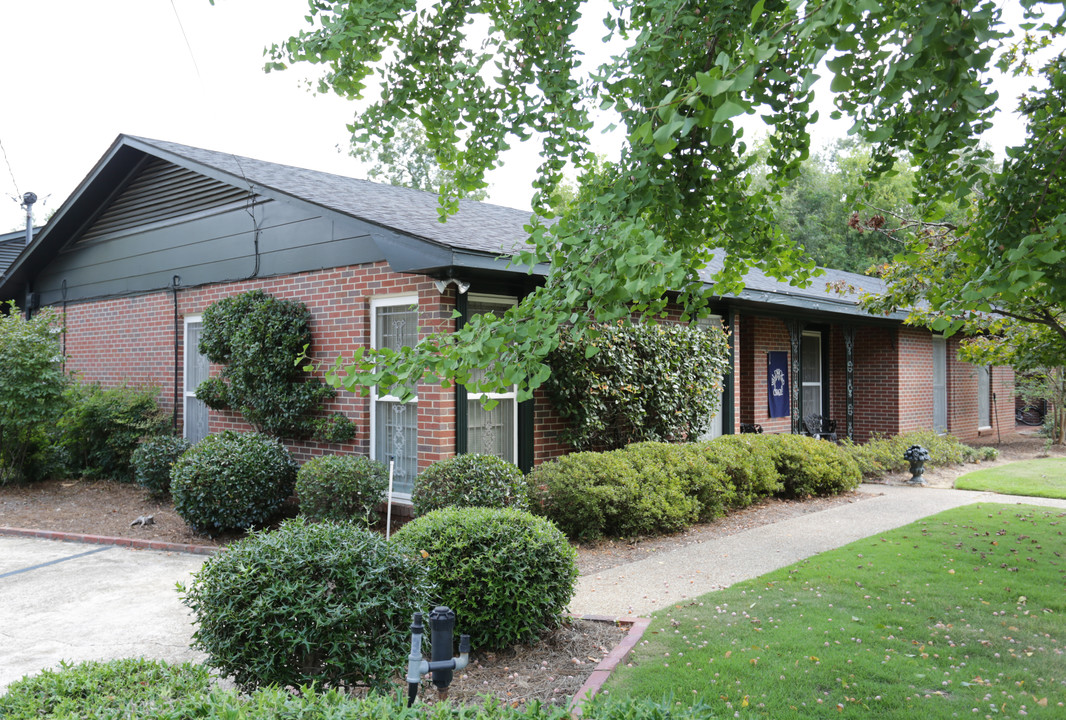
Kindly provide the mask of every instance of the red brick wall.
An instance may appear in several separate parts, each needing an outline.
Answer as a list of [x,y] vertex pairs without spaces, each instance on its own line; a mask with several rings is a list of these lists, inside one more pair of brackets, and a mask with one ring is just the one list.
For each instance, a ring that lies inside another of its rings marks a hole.
[[766,433],[791,433],[791,417],[769,418],[766,377],[767,369],[767,352],[780,351],[788,353],[791,359],[789,334],[785,322],[779,319],[744,315],[740,321],[743,326],[741,335],[738,376],[739,412],[739,422],[760,424]]
[[899,378],[900,367],[899,342],[895,328],[865,327],[856,327],[854,349],[855,419],[855,441],[864,443],[873,433],[896,434],[899,430],[900,393]]
[[[298,299],[309,307],[312,316],[313,358],[327,364],[367,344],[369,336],[369,306],[371,298],[405,294],[418,295],[422,333],[453,329],[454,290],[442,297],[430,279],[419,275],[394,274],[385,263],[185,289],[178,291],[179,399],[177,413],[181,422],[184,317],[201,314],[208,305],[223,298],[258,288],[279,298]],[[160,388],[160,405],[169,413],[173,410],[175,333],[173,296],[170,292],[69,305],[66,312],[66,368],[86,381],[95,381],[105,385],[150,384]],[[454,390],[425,384],[419,388],[419,467],[455,453]],[[355,422],[358,431],[354,441],[340,446],[303,441],[290,446],[299,461],[328,452],[369,454],[369,399],[341,390],[336,398],[324,407],[323,413],[342,412]],[[210,412],[210,431],[250,429],[241,417],[231,412]]]

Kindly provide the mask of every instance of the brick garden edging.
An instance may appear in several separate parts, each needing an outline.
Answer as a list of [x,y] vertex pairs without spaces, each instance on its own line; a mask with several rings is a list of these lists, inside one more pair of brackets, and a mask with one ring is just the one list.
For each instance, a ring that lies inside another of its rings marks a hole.
[[621,626],[629,625],[629,630],[618,644],[597,666],[578,691],[574,695],[569,706],[572,718],[581,718],[583,703],[594,696],[602,687],[612,672],[625,658],[636,645],[651,622],[651,618],[633,617],[615,617],[599,615],[574,616],[589,621],[614,623]]
[[87,534],[5,527],[0,527],[0,536],[28,537],[33,538],[81,543],[119,546],[133,549],[178,552],[201,555],[211,555],[218,551],[218,547],[176,543],[139,539],[92,535]]

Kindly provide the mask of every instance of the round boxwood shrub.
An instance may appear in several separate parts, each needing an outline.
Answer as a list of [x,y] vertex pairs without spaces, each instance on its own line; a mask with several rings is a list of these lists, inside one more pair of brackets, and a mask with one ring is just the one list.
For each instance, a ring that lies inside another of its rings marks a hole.
[[170,492],[171,474],[173,466],[179,457],[192,446],[185,438],[169,435],[163,435],[144,440],[133,453],[131,459],[135,482],[146,489],[155,497],[164,497]]
[[462,454],[439,461],[431,465],[417,477],[412,494],[412,501],[416,515],[422,515],[434,510],[446,507],[513,507],[524,510],[528,508],[529,498],[524,474],[514,465],[496,456],[477,454]]
[[468,507],[436,510],[413,520],[394,535],[393,541],[426,566],[433,587],[430,598],[433,605],[445,605],[456,611],[456,632],[469,634],[474,648],[498,649],[533,640],[545,631],[557,626],[573,594],[577,575],[576,553],[564,536],[551,522],[522,510]]
[[205,532],[250,528],[264,524],[274,516],[293,490],[297,469],[287,450],[277,441],[260,434],[226,431],[216,435],[209,435],[183,454],[174,465],[171,477],[171,490],[176,512],[194,529]]
[[296,490],[301,514],[313,521],[331,520],[342,521],[356,521],[369,526],[378,520],[375,509],[384,499],[388,484],[388,471],[382,463],[361,456],[341,455],[327,455],[315,458],[302,465],[297,473]]
[[393,676],[404,667],[409,649],[409,628],[413,612],[426,607],[425,567],[379,535],[348,523],[308,523],[301,517],[283,523],[277,531],[252,533],[206,561],[188,587],[182,587],[182,600],[193,612],[199,625],[193,636],[193,645],[207,654],[207,664],[230,676],[245,690],[274,683],[285,688],[314,684],[319,688],[387,687]]
[[858,464],[849,452],[833,443],[808,436],[780,434],[753,436],[755,442],[764,444],[770,452],[783,484],[780,494],[790,497],[798,497],[837,494],[854,489],[862,481],[862,474]]

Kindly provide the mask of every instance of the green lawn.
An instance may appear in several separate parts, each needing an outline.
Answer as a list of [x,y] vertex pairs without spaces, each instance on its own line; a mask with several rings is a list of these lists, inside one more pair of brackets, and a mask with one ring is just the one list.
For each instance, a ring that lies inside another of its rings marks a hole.
[[1041,459],[1016,462],[971,472],[958,478],[954,486],[958,489],[988,491],[1004,494],[1052,498],[1066,498],[1066,458],[1045,458]]
[[671,696],[675,703],[688,704],[697,699],[709,703],[716,717],[906,719],[1011,717],[1066,718],[1066,510],[985,504],[967,506],[825,553],[793,566],[659,612],[627,664],[617,670],[606,687],[610,695],[660,698]]

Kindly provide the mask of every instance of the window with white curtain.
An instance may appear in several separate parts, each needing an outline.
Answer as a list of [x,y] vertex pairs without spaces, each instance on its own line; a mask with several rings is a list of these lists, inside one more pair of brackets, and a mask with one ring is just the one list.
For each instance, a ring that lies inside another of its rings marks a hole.
[[183,431],[183,436],[192,443],[196,443],[209,433],[209,418],[207,405],[195,395],[196,388],[209,377],[210,364],[208,358],[199,352],[198,346],[202,331],[202,316],[186,316],[184,326]]
[[[371,395],[371,458],[387,464],[393,460],[393,487],[395,496],[409,497],[418,471],[418,448],[417,427],[418,415],[417,396],[403,404],[396,395],[382,395],[372,388]],[[418,309],[416,295],[371,300],[371,347],[375,349],[387,349],[399,350],[404,347],[413,347],[418,341]]]
[[[517,463],[517,435],[518,431],[516,389],[512,387],[508,392],[496,393],[480,393],[467,389],[467,452],[496,456],[513,463]],[[514,297],[472,294],[468,298],[468,316],[491,314],[499,317],[518,302]],[[496,405],[490,410],[486,410],[483,404],[484,399],[496,400]],[[475,381],[483,375],[483,371],[476,371],[470,380]]]

